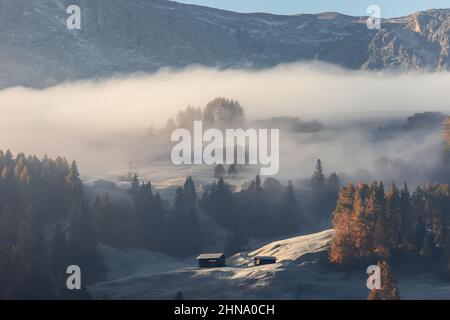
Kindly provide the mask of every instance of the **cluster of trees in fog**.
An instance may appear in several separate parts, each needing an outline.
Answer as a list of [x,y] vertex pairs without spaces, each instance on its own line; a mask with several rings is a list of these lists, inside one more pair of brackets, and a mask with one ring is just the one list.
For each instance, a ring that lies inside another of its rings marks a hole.
[[252,122],[245,118],[245,110],[237,100],[218,97],[211,101],[203,108],[188,106],[183,110],[179,111],[176,117],[169,119],[164,130],[170,132],[177,128],[182,128],[192,130],[194,121],[203,121],[204,127],[209,128],[213,127],[222,130],[228,128],[243,128],[248,127],[250,122],[252,126],[268,128],[276,128],[291,132],[303,133],[308,132],[318,132],[324,130],[326,126],[317,120],[303,121],[297,117],[282,116],[278,117],[273,117],[267,120],[254,121]]
[[232,192],[231,186],[227,185],[222,177],[218,181],[207,188],[203,194],[200,204],[201,208],[223,227],[228,231],[228,235],[224,250],[227,255],[233,254],[243,249],[250,238],[256,238],[273,237],[298,232],[305,232],[329,221],[333,207],[339,191],[339,179],[334,172],[327,180],[324,174],[320,160],[318,160],[316,169],[308,184],[307,190],[295,190],[291,181],[284,187],[276,178],[268,177],[263,182],[259,175],[237,192]]
[[408,131],[414,130],[440,128],[446,120],[448,116],[440,112],[425,112],[421,113],[416,113],[412,116],[408,117],[402,127],[403,130]]
[[[91,222],[91,209],[84,200],[82,183],[80,179],[76,163],[69,164],[63,157],[52,160],[46,157],[41,160],[36,157],[19,154],[14,158],[10,151],[0,153],[0,299],[15,299],[88,298],[86,283],[98,276],[103,268],[101,258],[96,249],[96,243]],[[82,291],[69,291],[66,286],[67,270],[68,265],[78,265],[83,271]]]
[[306,121],[302,121],[299,117],[294,117],[283,116],[279,117],[273,117],[266,121],[261,121],[261,125],[268,128],[277,128],[291,132],[304,133],[312,133],[321,131],[325,129],[325,125],[317,120]]
[[175,119],[169,119],[166,125],[166,130],[172,131],[176,128],[182,128],[190,130],[193,128],[194,121],[203,121],[204,127],[214,127],[219,129],[241,127],[245,124],[245,115],[244,110],[241,106],[238,101],[224,98],[216,98],[209,102],[204,109],[188,106],[185,110],[181,110],[177,115]]
[[111,246],[118,247],[128,246],[145,248],[151,250],[161,252],[175,256],[187,256],[197,253],[204,243],[202,227],[198,216],[197,195],[192,178],[188,177],[183,186],[177,188],[173,206],[166,205],[162,200],[158,192],[154,191],[150,182],[143,182],[135,175],[132,180],[130,188],[128,192],[132,201],[113,201],[108,194],[97,197],[94,205],[93,216],[94,228],[98,241]]
[[223,178],[220,178],[218,182],[213,184],[204,192],[201,202],[201,207],[216,221],[229,232],[228,238],[225,247],[226,254],[230,255],[242,249],[250,237],[259,237],[279,235],[288,232],[298,231],[302,226],[305,227],[307,221],[296,198],[292,183],[289,183],[287,187],[283,187],[278,181],[272,178],[265,179],[264,185],[258,175],[247,187],[238,192],[234,193],[231,191],[231,187],[226,184]]
[[113,246],[130,246],[141,247],[175,256],[187,256],[198,253],[202,247],[211,244],[213,240],[209,238],[210,225],[206,225],[199,215],[207,215],[228,233],[224,248],[228,256],[242,249],[251,237],[273,237],[300,231],[310,230],[314,224],[326,223],[330,220],[333,207],[339,191],[339,178],[334,173],[327,179],[323,173],[320,159],[306,191],[295,190],[291,181],[285,186],[273,178],[267,178],[263,181],[259,176],[245,185],[237,192],[221,177],[211,185],[205,187],[202,194],[198,194],[193,178],[188,176],[183,186],[177,187],[173,205],[168,205],[162,201],[159,193],[154,191],[150,182],[141,182],[135,174],[128,192],[132,202],[114,201],[106,194],[97,198],[93,207],[93,226],[98,241]]

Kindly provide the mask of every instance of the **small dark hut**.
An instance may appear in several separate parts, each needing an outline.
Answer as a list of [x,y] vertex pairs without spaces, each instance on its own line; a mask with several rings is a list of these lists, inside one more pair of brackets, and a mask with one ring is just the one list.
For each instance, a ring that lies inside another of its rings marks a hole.
[[272,256],[256,256],[254,259],[255,266],[265,265],[269,264],[273,264],[277,262],[277,258]]
[[207,268],[224,267],[225,265],[225,255],[222,253],[213,253],[209,254],[201,254],[197,257],[198,263],[200,268]]

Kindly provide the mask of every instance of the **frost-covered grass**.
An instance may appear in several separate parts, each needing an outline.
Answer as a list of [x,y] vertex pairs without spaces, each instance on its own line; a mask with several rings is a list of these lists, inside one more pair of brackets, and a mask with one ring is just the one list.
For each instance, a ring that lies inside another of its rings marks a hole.
[[[366,299],[368,293],[365,270],[347,272],[331,269],[326,262],[327,250],[333,235],[333,230],[272,242],[252,251],[239,253],[227,259],[227,267],[211,269],[199,269],[194,258],[179,260],[160,254],[138,249],[115,249],[104,246],[99,247],[109,269],[106,280],[93,285],[89,288],[94,297],[108,296],[114,299],[173,299],[177,292],[181,291],[185,299]],[[450,299],[450,284],[441,281],[434,274],[412,274],[397,274],[401,298],[406,299]],[[257,267],[251,266],[255,255],[271,255],[277,257],[278,263]]]

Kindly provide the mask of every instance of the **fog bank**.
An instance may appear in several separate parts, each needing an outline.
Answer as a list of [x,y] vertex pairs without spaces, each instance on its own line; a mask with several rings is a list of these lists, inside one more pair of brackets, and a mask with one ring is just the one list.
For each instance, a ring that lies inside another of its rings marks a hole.
[[[98,81],[87,81],[63,84],[43,90],[12,88],[0,91],[0,145],[2,149],[10,148],[15,152],[24,152],[37,154],[62,155],[79,161],[82,170],[101,174],[129,169],[129,165],[140,152],[146,153],[145,132],[151,125],[161,127],[180,110],[188,106],[203,107],[215,97],[226,97],[238,100],[245,110],[248,119],[263,119],[275,116],[295,116],[333,120],[338,117],[367,116],[374,114],[410,113],[414,111],[439,110],[450,110],[450,93],[448,89],[450,74],[444,73],[413,75],[396,75],[344,70],[321,64],[308,65],[292,64],[260,71],[232,70],[221,71],[214,69],[194,67],[179,71],[164,70],[152,75],[141,74],[129,77]],[[375,148],[359,138],[352,144],[354,138],[350,133],[342,136],[342,140],[326,144],[305,142],[300,146],[296,146],[296,152],[283,160],[283,150],[281,156],[281,165],[296,162],[299,166],[312,164],[300,162],[321,156],[326,157],[330,167],[340,170],[351,169],[355,162],[366,168],[373,166],[372,159]],[[376,154],[385,153],[393,154],[392,147],[379,146]],[[410,148],[403,153],[398,152],[398,158],[415,156]],[[346,142],[353,146],[355,153],[338,147]],[[425,143],[424,147],[433,145],[435,150],[437,141],[435,136],[432,143]],[[413,150],[424,152],[420,145]],[[402,149],[402,143],[395,145]]]

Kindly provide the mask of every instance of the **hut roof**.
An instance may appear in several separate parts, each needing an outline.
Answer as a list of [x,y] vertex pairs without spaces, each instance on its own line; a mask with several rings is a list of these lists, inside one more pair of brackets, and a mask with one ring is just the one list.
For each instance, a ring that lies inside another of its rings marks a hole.
[[219,259],[225,256],[224,255],[223,253],[209,253],[207,254],[201,254],[195,259],[199,260],[214,259]]

